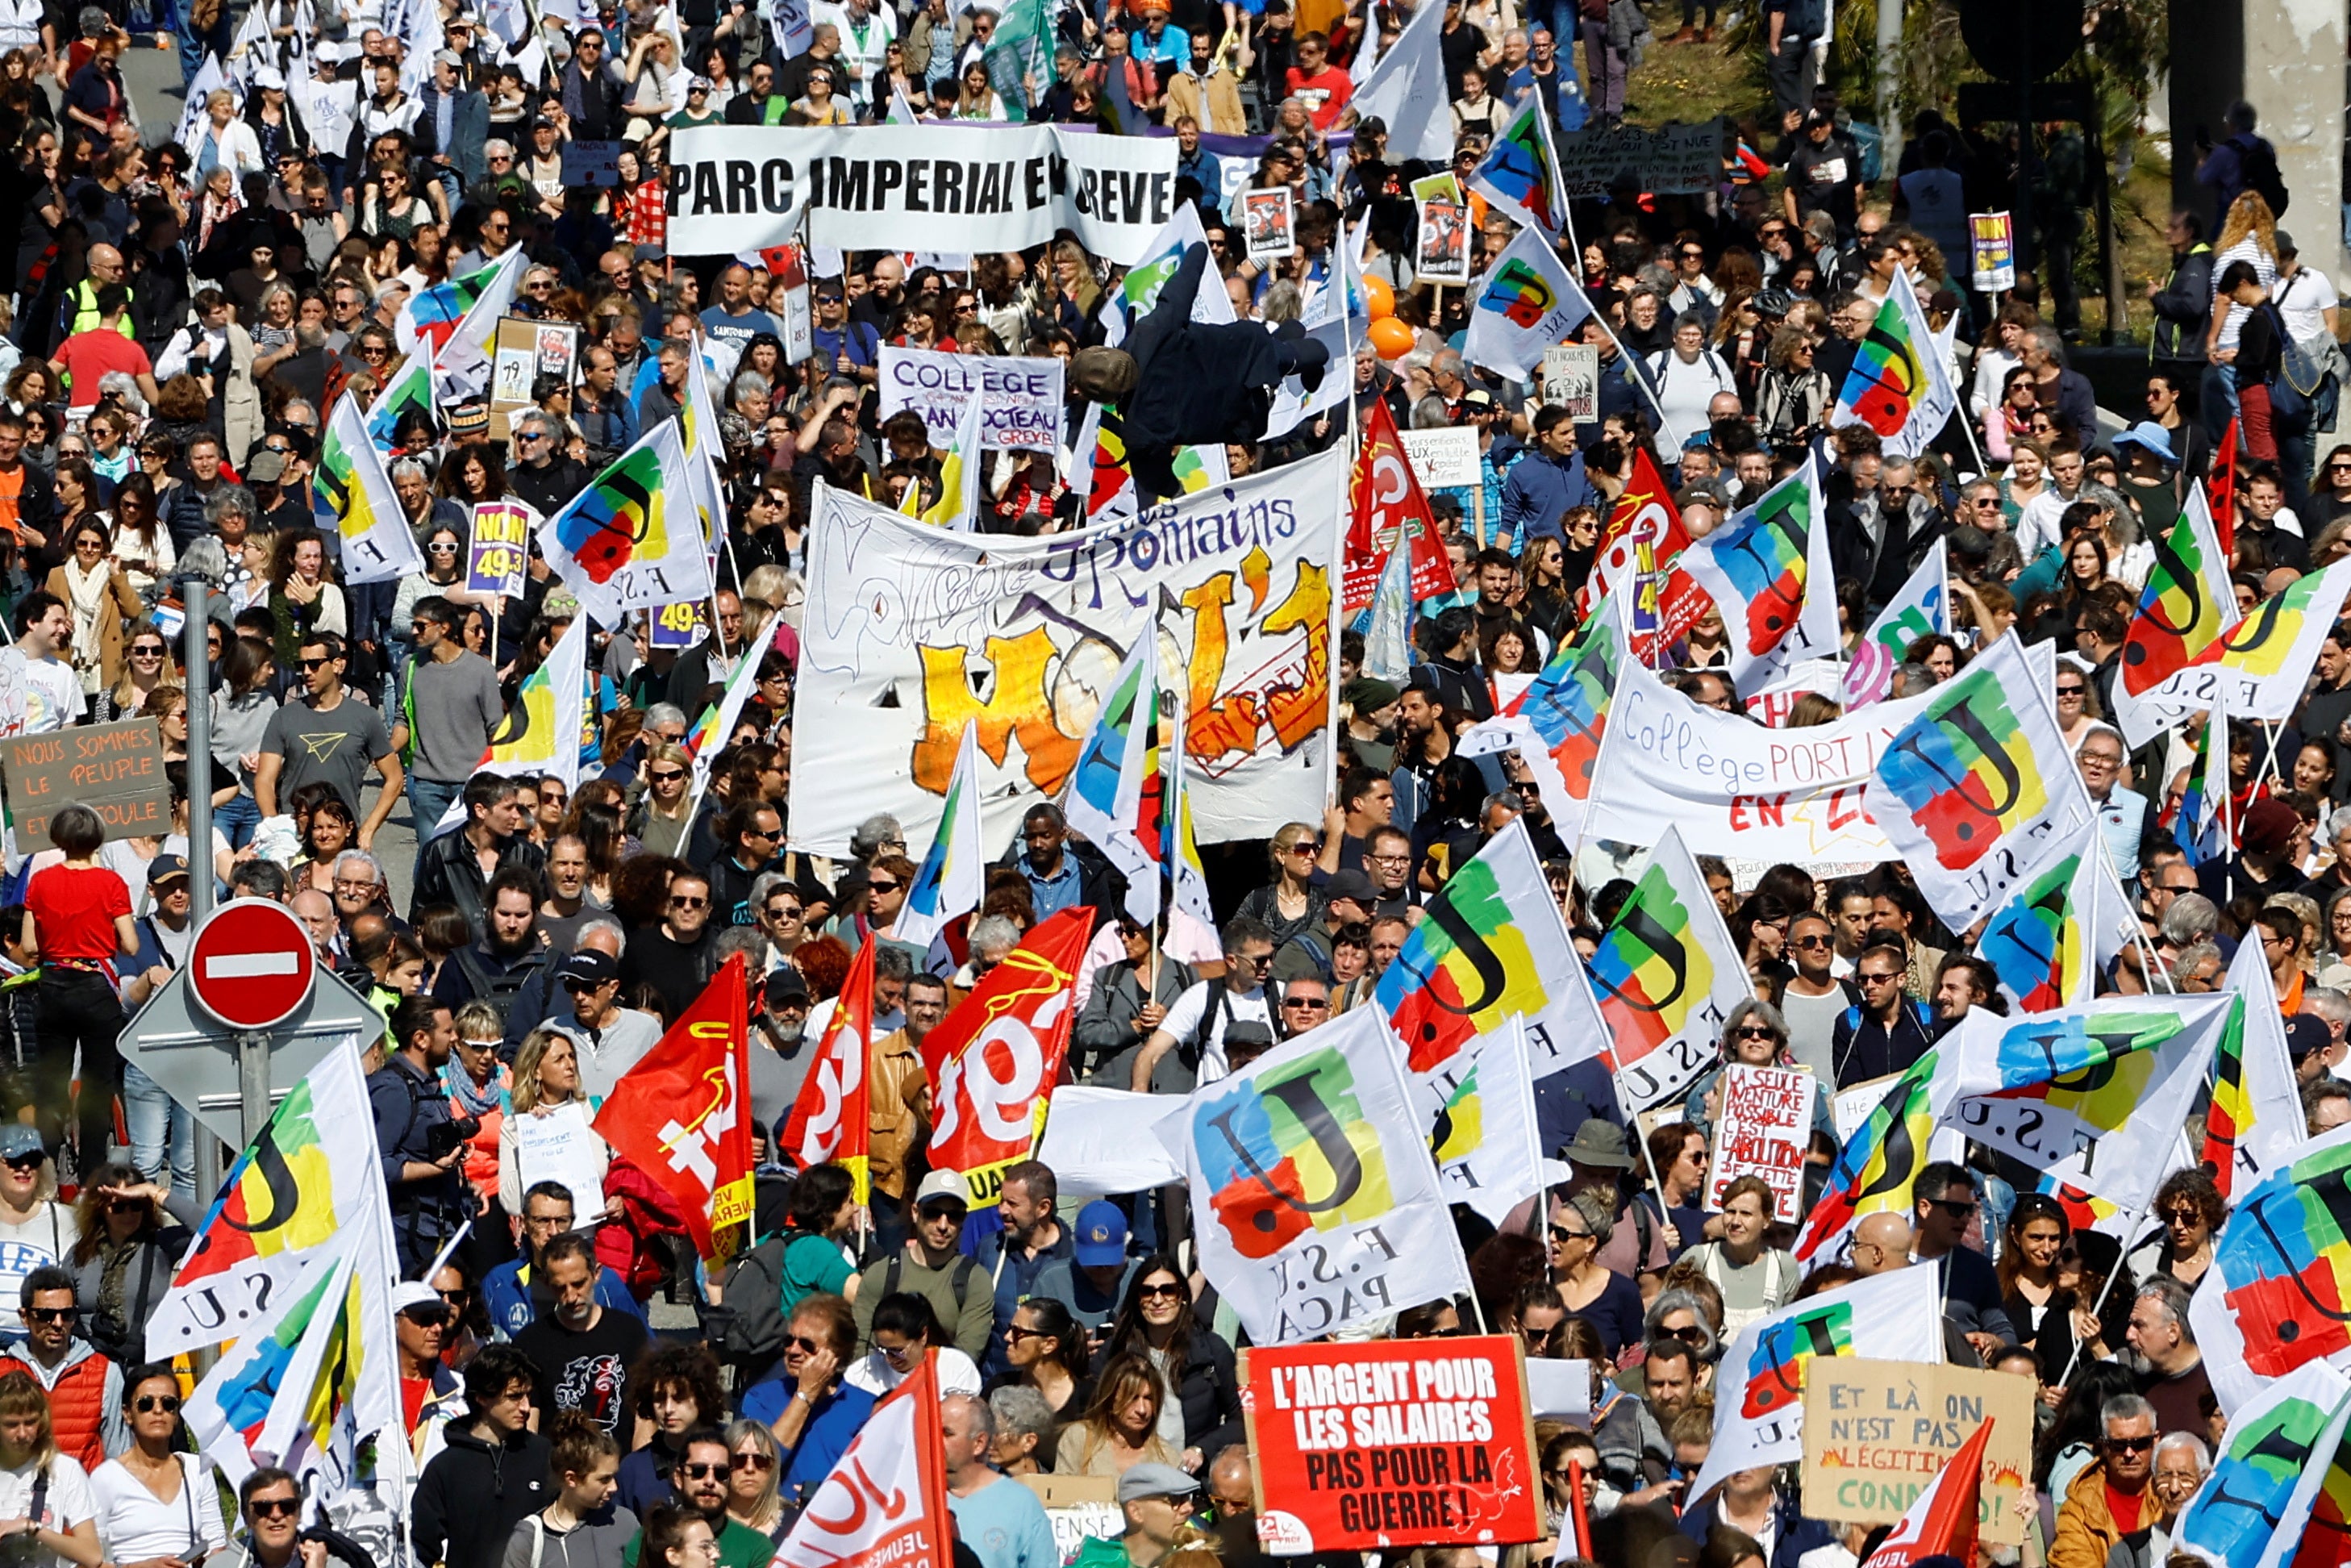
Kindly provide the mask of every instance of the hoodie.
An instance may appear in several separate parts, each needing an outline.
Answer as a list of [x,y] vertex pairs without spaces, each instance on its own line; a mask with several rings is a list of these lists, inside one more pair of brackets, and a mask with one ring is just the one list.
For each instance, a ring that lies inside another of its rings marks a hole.
[[525,1430],[494,1447],[469,1426],[449,1427],[444,1449],[425,1467],[415,1492],[413,1509],[413,1543],[419,1561],[445,1564],[445,1568],[496,1568],[518,1522],[553,1500],[549,1476],[551,1446],[545,1437]]

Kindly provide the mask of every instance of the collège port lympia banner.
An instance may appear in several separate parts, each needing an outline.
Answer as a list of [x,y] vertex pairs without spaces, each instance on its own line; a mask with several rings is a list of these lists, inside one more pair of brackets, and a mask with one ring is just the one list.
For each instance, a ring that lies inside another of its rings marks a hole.
[[1133,519],[1040,538],[961,533],[933,528],[825,486],[814,491],[789,821],[795,849],[841,857],[858,823],[879,811],[895,815],[914,844],[930,841],[967,723],[977,725],[984,816],[991,855],[1015,835],[1022,810],[1060,794],[1099,705],[1137,636],[1158,638],[1163,727],[1180,711],[1186,738],[1185,781],[1197,838],[1204,842],[1270,835],[1289,821],[1319,821],[1327,783],[1332,593],[1347,455],[1338,451],[1200,492]]
[[1531,1542],[1544,1534],[1536,1505],[1532,1420],[1520,1342],[1508,1334],[1432,1341],[1313,1343],[1239,1353],[1249,1448],[1256,1457],[1257,1511],[1262,1544],[1275,1555],[1405,1547],[1423,1544],[1488,1545]]
[[679,130],[672,139],[667,186],[668,247],[679,256],[726,255],[793,243],[803,209],[809,216],[808,244],[827,248],[971,252],[1012,251],[1048,242],[1066,228],[1090,251],[1120,265],[1132,265],[1175,213],[1176,140],[1092,134],[1047,125],[977,126],[925,124],[858,127],[707,127]]

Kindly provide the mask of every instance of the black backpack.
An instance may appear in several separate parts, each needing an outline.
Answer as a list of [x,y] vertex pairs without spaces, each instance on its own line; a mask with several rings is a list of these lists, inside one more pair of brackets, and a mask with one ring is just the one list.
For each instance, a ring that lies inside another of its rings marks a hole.
[[2273,219],[2282,219],[2285,214],[2289,199],[2273,146],[2263,139],[2252,138],[2251,144],[2240,147],[2241,173],[2246,188],[2259,194],[2269,207]]

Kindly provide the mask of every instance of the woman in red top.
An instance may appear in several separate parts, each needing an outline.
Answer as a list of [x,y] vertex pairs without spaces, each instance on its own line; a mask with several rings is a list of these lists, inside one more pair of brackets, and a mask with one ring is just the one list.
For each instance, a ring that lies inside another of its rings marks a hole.
[[[85,804],[68,803],[49,821],[49,837],[66,859],[36,873],[27,887],[22,936],[27,962],[39,964],[37,1048],[34,1074],[37,1104],[54,1146],[67,1124],[78,1124],[79,1169],[90,1169],[106,1157],[120,1068],[116,1041],[124,1019],[114,980],[113,960],[139,950],[129,891],[120,876],[95,861],[106,835],[99,817]],[[72,1093],[76,1049],[80,1052],[78,1107]]]

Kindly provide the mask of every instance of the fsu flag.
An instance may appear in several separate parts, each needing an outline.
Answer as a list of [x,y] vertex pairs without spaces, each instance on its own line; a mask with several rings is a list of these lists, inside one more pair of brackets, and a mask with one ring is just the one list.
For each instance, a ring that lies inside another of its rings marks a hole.
[[1364,436],[1352,473],[1350,527],[1347,534],[1342,610],[1350,614],[1370,604],[1382,567],[1394,549],[1407,545],[1411,552],[1411,595],[1416,604],[1456,588],[1443,543],[1439,539],[1424,492],[1407,459],[1385,402],[1375,400],[1366,417]]
[[783,1134],[784,1152],[801,1168],[830,1161],[842,1166],[852,1174],[856,1201],[862,1205],[869,1199],[871,1122],[868,1063],[872,1025],[875,944],[870,936],[852,964]]
[[776,1568],[954,1568],[953,1541],[946,1488],[946,1469],[935,1354],[931,1354],[900,1388],[880,1404],[817,1489],[773,1558]]
[[753,1211],[745,962],[739,955],[730,960],[651,1051],[617,1083],[592,1124],[599,1135],[675,1198],[705,1260],[731,1256]]
[[1907,1568],[1927,1557],[1949,1555],[1967,1563],[1976,1561],[1983,1467],[1993,1421],[1987,1417],[1911,1504],[1881,1545],[1866,1561],[1864,1568]]
[[1092,908],[1081,905],[1057,913],[1033,928],[1017,948],[924,1039],[922,1049],[937,1119],[928,1146],[931,1166],[963,1173],[973,1209],[996,1204],[1004,1167],[1029,1157],[1052,1090],[1061,1075],[1076,1009],[1073,982],[1092,933]]

